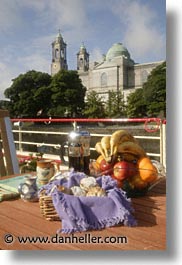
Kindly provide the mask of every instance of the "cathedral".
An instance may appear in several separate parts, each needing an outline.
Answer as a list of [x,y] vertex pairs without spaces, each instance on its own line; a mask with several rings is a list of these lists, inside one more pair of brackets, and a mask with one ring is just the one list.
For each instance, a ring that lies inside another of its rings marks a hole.
[[[83,85],[87,88],[87,94],[93,90],[103,98],[103,100],[108,100],[108,91],[122,91],[125,101],[130,92],[134,92],[137,88],[141,88],[144,82],[146,82],[148,76],[152,70],[163,62],[163,61],[144,63],[143,64],[135,63],[127,49],[122,43],[116,43],[112,45],[112,46],[103,57],[101,61],[97,62],[89,63],[89,54],[84,44],[81,45],[77,54],[77,69],[78,73]],[[59,32],[52,44],[52,52],[51,75],[56,74],[59,70],[64,69],[68,69],[67,61],[66,46],[62,36]]]

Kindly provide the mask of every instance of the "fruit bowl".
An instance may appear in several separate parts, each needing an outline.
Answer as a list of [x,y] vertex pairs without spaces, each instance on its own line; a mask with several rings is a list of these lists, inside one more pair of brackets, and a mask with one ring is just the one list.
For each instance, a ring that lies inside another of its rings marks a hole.
[[150,160],[146,157],[141,161],[135,161],[131,162],[125,161],[120,161],[114,164],[107,165],[101,166],[101,170],[99,170],[98,166],[94,168],[95,164],[92,164],[91,170],[91,174],[96,177],[105,175],[109,175],[116,180],[119,188],[123,189],[126,193],[129,198],[133,197],[144,196],[147,192],[155,187],[161,180],[165,178],[166,175],[164,166],[156,160]]
[[162,164],[155,160],[151,160],[143,148],[135,138],[135,137],[125,130],[116,130],[111,136],[107,135],[102,137],[100,141],[96,143],[95,148],[99,156],[95,161],[91,163],[90,169],[90,173],[96,176],[105,175],[109,175],[116,180],[119,188],[121,188],[127,192],[129,197],[132,197],[140,195],[144,195],[148,190],[153,188],[165,175],[165,171]]

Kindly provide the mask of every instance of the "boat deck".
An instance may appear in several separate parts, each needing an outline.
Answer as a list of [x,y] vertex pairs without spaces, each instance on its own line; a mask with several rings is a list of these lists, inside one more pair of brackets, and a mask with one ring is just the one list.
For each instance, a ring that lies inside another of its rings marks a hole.
[[[128,227],[120,225],[108,228],[98,231],[89,231],[80,233],[76,233],[72,235],[66,235],[60,234],[56,235],[56,231],[61,227],[61,221],[48,221],[41,215],[38,201],[37,203],[25,202],[20,199],[0,202],[0,249],[23,250],[104,250],[166,250],[166,181],[162,180],[145,196],[138,198],[133,198],[132,201],[135,212],[135,216],[138,222],[137,227]],[[22,242],[23,238],[26,242]]]

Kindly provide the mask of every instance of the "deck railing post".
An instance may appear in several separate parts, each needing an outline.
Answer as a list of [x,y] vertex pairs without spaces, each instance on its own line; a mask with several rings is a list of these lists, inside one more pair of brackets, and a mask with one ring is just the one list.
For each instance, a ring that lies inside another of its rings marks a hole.
[[[19,168],[18,159],[17,159],[15,146],[13,134],[12,129],[12,124],[9,116],[9,112],[6,110],[0,110],[0,128],[2,141],[2,145],[4,154],[5,164],[6,170],[6,174],[10,175],[15,174],[19,174]],[[1,155],[1,163],[2,161],[2,153]]]
[[160,163],[162,163],[165,168],[166,166],[166,124],[161,121],[160,126]]
[[19,139],[19,151],[22,152],[23,151],[22,146],[22,134],[21,130],[22,124],[23,123],[19,122],[19,127],[18,125],[19,129],[19,133],[18,131]]
[[160,163],[164,164],[163,163],[163,133],[162,122],[160,122]]

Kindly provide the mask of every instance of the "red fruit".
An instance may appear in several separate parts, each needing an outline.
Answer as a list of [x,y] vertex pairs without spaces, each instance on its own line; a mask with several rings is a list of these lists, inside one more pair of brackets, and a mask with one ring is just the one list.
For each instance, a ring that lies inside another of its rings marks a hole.
[[113,170],[113,166],[110,162],[109,164],[104,158],[100,163],[100,169],[102,172],[103,173],[106,175],[107,174],[111,174]]
[[117,187],[122,188],[123,186],[123,181],[119,179],[115,178],[114,174],[112,174],[111,177],[115,180],[117,181]]
[[122,180],[128,178],[137,174],[137,168],[135,164],[133,163],[132,163],[125,161],[119,161],[121,162],[117,162],[114,166],[113,172],[114,176],[114,178],[119,179],[117,180]]

